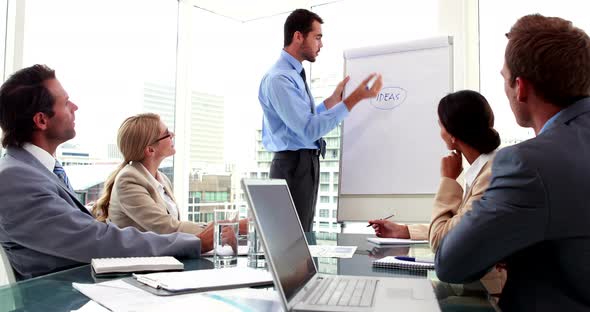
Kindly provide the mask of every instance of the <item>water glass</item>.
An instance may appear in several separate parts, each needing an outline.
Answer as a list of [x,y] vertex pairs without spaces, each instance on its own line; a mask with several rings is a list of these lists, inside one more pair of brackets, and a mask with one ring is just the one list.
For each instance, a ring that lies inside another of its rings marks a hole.
[[238,249],[239,217],[239,211],[236,209],[216,209],[214,212],[214,259],[215,267],[218,268],[234,267],[237,265]]
[[248,266],[254,268],[266,268],[266,264],[264,251],[260,235],[257,229],[254,218],[252,212],[248,209]]

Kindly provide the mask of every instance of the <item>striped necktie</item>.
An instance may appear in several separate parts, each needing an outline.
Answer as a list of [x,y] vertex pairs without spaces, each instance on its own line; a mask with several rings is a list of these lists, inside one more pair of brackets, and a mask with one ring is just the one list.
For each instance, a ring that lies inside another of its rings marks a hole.
[[[308,95],[310,102],[311,113],[315,115],[315,111],[314,102],[310,95],[308,87],[306,81],[306,74],[304,68],[301,69],[300,75],[303,80],[305,86],[306,92]],[[321,154],[322,158],[325,158],[326,148],[326,143],[324,139],[320,137],[315,143],[317,144]]]
[[60,163],[60,162],[56,160],[54,169],[53,170],[54,174],[56,174],[59,179],[67,186],[69,190],[74,191],[71,185],[64,169]]

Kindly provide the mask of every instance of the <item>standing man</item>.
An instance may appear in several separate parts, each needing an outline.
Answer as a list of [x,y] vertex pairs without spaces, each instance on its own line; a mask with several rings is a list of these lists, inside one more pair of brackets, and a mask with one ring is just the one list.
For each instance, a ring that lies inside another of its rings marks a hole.
[[509,275],[499,302],[502,311],[590,311],[590,208],[588,201],[590,184],[590,37],[582,30],[573,26],[571,22],[560,18],[529,15],[519,19],[510,30],[505,55],[505,63],[501,73],[504,79],[504,88],[517,122],[520,126],[533,128],[537,137],[500,150],[494,159],[490,186],[480,200],[474,202],[472,211],[465,214],[457,225],[443,239],[436,254],[436,273],[441,280],[449,282],[464,282],[478,279],[497,263],[505,263]]
[[111,223],[97,222],[78,200],[61,165],[54,157],[57,146],[75,137],[75,111],[79,108],[71,100],[51,69],[43,65],[36,65],[16,71],[0,88],[0,126],[3,132],[2,143],[7,152],[0,160],[0,248],[4,248],[17,278],[21,280],[88,263],[94,258],[152,256],[200,257],[200,250],[204,252],[212,249],[213,241],[212,226],[195,236],[185,233],[158,235],[152,232],[141,232],[133,227],[121,229]]
[[[347,77],[338,84],[332,95],[316,106],[306,81],[306,75],[301,62],[305,61],[314,62],[322,46],[322,19],[316,14],[304,9],[297,9],[288,16],[284,25],[284,47],[278,60],[262,79],[259,91],[259,99],[264,114],[262,133],[262,141],[265,149],[275,153],[270,170],[270,178],[286,179],[304,231],[309,232],[312,228],[319,183],[319,156],[325,154],[325,142],[322,137],[336,127],[349,113],[356,104],[364,99],[377,96],[382,84],[381,75],[371,74],[346,99],[342,100],[343,89],[350,77]],[[367,83],[375,76],[376,80],[372,87],[367,88]]]

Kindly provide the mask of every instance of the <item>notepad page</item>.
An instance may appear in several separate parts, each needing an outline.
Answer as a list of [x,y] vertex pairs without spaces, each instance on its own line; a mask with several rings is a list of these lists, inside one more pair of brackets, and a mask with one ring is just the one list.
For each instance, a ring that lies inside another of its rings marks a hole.
[[388,256],[381,259],[373,261],[373,266],[377,267],[386,268],[395,268],[415,270],[423,270],[434,269],[434,263],[430,262],[409,261],[403,260],[398,259],[393,256]]
[[392,238],[370,237],[366,238],[369,242],[381,245],[395,245],[416,244],[421,244],[428,243],[428,240],[414,240],[410,239]]
[[179,261],[173,257],[169,256],[164,256],[162,257],[135,257],[113,258],[97,258],[91,260],[91,264],[94,270],[97,274],[105,273],[126,272],[153,271],[178,270],[184,269],[184,265]]

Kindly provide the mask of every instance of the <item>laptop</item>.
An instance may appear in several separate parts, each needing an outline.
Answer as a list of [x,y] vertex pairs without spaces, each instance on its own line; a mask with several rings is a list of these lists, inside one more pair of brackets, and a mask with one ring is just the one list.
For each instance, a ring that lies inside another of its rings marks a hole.
[[266,180],[242,179],[242,185],[259,230],[270,270],[285,311],[393,311],[440,311],[431,283],[428,279],[333,275],[319,274],[309,250],[291,195],[285,180]]

